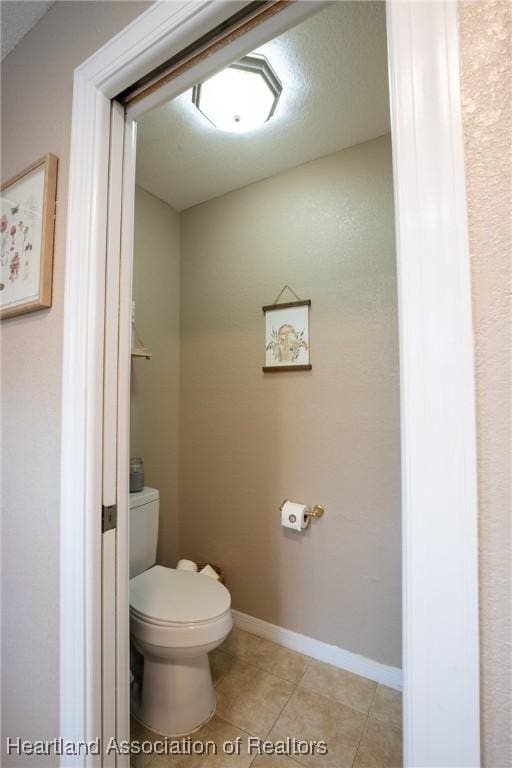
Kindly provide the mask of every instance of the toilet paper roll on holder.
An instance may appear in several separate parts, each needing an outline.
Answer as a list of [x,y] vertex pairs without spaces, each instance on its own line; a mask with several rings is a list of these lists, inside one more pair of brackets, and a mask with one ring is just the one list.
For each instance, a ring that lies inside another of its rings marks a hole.
[[[309,520],[313,518],[318,519],[322,517],[325,513],[325,509],[322,505],[316,504],[311,508],[307,508],[304,514],[305,518]],[[279,508],[281,512],[283,508],[288,499],[285,499]]]

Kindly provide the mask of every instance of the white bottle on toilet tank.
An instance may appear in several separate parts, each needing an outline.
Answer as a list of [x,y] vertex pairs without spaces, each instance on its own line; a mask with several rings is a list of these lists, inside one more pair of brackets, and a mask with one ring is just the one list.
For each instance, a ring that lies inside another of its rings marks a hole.
[[129,565],[129,573],[130,579],[155,565],[157,549],[159,513],[159,490],[145,486],[142,491],[130,494],[129,528],[130,540]]

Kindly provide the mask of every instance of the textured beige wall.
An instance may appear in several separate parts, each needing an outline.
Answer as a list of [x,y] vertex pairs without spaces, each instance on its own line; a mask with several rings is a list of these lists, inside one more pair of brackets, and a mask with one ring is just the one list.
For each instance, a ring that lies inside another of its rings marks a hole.
[[[59,518],[59,473],[64,257],[72,85],[73,69],[150,4],[135,2],[58,2],[2,63],[2,179],[6,179],[48,151],[59,156],[53,308],[2,322],[2,631],[2,733],[32,738],[58,736]],[[1,763],[11,765],[45,764],[45,758],[4,758]]]
[[[401,666],[399,390],[392,175],[389,136],[310,163],[182,212],[180,487],[181,556],[217,561],[225,570],[235,609],[389,664]],[[264,324],[261,306],[272,302],[286,282],[302,297],[312,299],[311,326],[312,372],[263,375]],[[325,505],[327,514],[301,537],[280,527],[279,505],[284,498]]]
[[459,5],[463,115],[465,139],[470,248],[472,264],[474,322],[475,326],[478,446],[481,645],[482,741],[483,764],[485,768],[505,768],[512,765],[512,647],[511,604],[510,413],[510,309],[510,272],[512,249],[511,224],[511,138],[512,134],[511,103],[512,66],[511,39],[512,5],[506,0],[495,2],[464,2]]
[[160,489],[160,524],[158,558],[163,564],[174,566],[178,552],[178,408],[179,386],[179,305],[180,283],[180,216],[170,206],[137,186],[135,205],[133,296],[136,306],[136,326],[145,344],[153,354],[151,360],[137,359],[132,362],[131,379],[131,456],[143,456],[145,464],[145,484]]

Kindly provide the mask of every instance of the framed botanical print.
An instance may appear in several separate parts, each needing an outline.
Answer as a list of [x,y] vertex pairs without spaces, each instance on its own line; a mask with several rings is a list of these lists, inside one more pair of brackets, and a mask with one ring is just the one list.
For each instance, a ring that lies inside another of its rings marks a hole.
[[53,248],[57,174],[58,159],[53,155],[48,154],[1,186],[0,235],[0,315],[2,319],[51,306],[52,298]]
[[274,372],[312,370],[310,360],[309,319],[310,300],[292,302],[264,306],[263,311],[265,315],[265,364],[262,370],[267,373]]

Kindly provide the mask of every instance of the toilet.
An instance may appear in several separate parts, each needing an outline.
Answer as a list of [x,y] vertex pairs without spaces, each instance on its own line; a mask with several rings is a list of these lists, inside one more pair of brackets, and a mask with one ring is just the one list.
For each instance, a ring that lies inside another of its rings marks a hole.
[[210,576],[156,565],[159,506],[159,494],[156,489],[144,488],[142,492],[130,494],[130,631],[133,645],[143,657],[142,688],[133,712],[134,717],[155,732],[167,736],[182,736],[197,730],[214,715],[216,702],[209,664],[208,653],[222,643],[232,628],[231,601],[229,590]]

